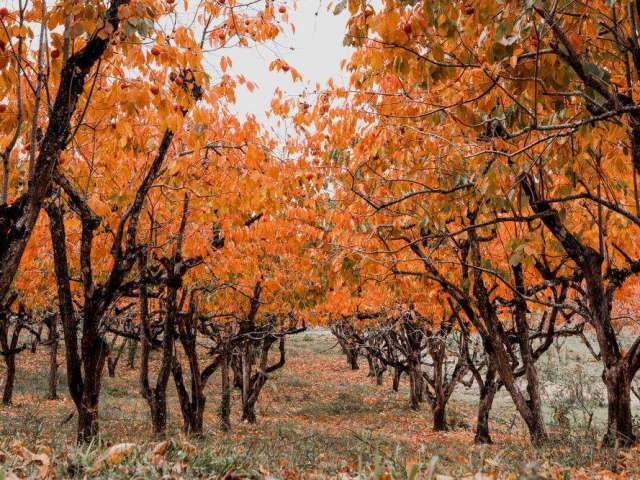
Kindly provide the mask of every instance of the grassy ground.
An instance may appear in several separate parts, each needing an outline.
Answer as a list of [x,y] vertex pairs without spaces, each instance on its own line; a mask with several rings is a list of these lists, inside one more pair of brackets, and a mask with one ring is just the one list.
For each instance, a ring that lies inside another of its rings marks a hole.
[[[608,471],[624,472],[630,478],[640,478],[640,450],[629,453],[603,451],[597,448],[603,405],[598,392],[597,365],[591,365],[576,344],[558,359],[554,352],[540,363],[552,441],[542,450],[529,449],[521,423],[504,393],[497,399],[492,418],[495,446],[473,446],[475,395],[461,386],[449,406],[449,418],[453,430],[437,434],[430,430],[430,415],[426,407],[417,413],[409,410],[407,386],[404,379],[399,393],[391,392],[389,375],[381,388],[366,376],[366,364],[358,371],[349,370],[332,337],[321,331],[300,334],[289,342],[287,365],[271,376],[257,405],[258,423],[253,426],[239,422],[237,391],[234,399],[233,432],[227,435],[218,431],[216,417],[220,387],[217,376],[208,388],[204,437],[198,440],[181,438],[179,408],[172,386],[170,392],[170,435],[173,439],[161,461],[152,462],[154,441],[150,434],[147,406],[138,393],[137,372],[120,365],[115,378],[105,378],[100,412],[102,449],[74,449],[75,418],[68,419],[75,409],[65,393],[65,378],[61,378],[60,390],[65,398],[55,401],[43,400],[46,390],[47,352],[20,356],[14,405],[0,408],[0,463],[23,465],[28,453],[19,454],[23,445],[31,452],[45,452],[61,478],[90,469],[90,478],[159,478],[166,474],[183,478],[228,476],[233,472],[280,478],[353,476],[359,474],[381,478],[430,478],[440,474],[460,478],[479,473],[507,478],[572,478],[584,472],[586,478],[608,475]],[[136,445],[121,465],[99,470],[95,462],[109,445],[131,442]],[[21,470],[23,475],[35,474],[38,460]]]

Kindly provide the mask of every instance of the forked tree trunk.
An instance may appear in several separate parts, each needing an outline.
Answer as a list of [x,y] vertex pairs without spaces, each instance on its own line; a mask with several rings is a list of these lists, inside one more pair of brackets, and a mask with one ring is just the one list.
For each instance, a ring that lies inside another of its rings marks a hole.
[[[541,446],[548,440],[542,412],[541,405],[539,401],[538,385],[531,383],[532,379],[528,377],[527,388],[529,395],[534,395],[534,400],[526,398],[518,385],[505,351],[503,350],[491,355],[491,362],[495,362],[497,366],[497,370],[506,389],[509,393],[520,415],[524,421],[527,427],[531,441],[534,446]],[[494,348],[498,350],[504,347],[497,342],[494,342]]]
[[252,424],[256,422],[255,406],[262,390],[268,378],[268,374],[283,367],[286,361],[285,340],[284,336],[280,337],[279,346],[280,357],[279,361],[270,366],[268,364],[268,354],[277,337],[267,333],[260,343],[260,349],[256,373],[251,374],[252,364],[244,360],[254,360],[258,353],[247,354],[250,347],[244,345],[242,354],[243,364],[242,408],[242,420]]
[[[534,212],[539,215],[546,227],[562,245],[566,253],[577,265],[581,271],[586,285],[585,292],[589,308],[590,322],[595,331],[600,350],[600,356],[604,366],[603,379],[608,393],[608,422],[607,431],[603,439],[603,445],[608,446],[628,447],[636,441],[633,429],[630,405],[630,384],[637,367],[634,356],[623,353],[618,342],[618,335],[612,322],[611,313],[613,297],[615,292],[632,272],[630,268],[625,274],[619,269],[613,277],[610,271],[606,272],[603,264],[605,260],[602,250],[595,250],[567,229],[559,212],[548,202],[541,199],[532,177],[523,174],[519,180]],[[633,131],[634,153],[637,153],[637,129]],[[630,359],[633,364],[633,370],[628,369]]]
[[[191,388],[186,388],[181,363],[181,356],[177,355],[177,345],[173,360],[172,371],[183,418],[183,428],[185,432],[195,435],[200,435],[203,431],[204,412],[206,401],[204,390],[209,379],[223,361],[223,355],[217,355],[213,361],[201,371],[197,348],[198,332],[197,304],[193,290],[190,294],[189,307],[188,312],[181,312],[179,307],[170,309],[176,313],[174,324],[178,335],[178,339],[188,363],[190,378],[189,384]],[[173,267],[167,271],[179,272],[181,276],[187,273],[189,266],[181,260],[181,255],[174,255]],[[186,220],[187,201],[185,197],[185,210],[179,243],[181,247],[182,234]],[[186,291],[183,290],[180,306],[186,298]],[[176,279],[182,285],[182,277]]]
[[[521,293],[516,299],[514,318],[518,333],[518,341],[525,370],[527,399],[519,386],[507,350],[510,343],[502,326],[495,307],[491,301],[481,270],[474,271],[474,280],[473,291],[484,325],[480,325],[486,332],[482,339],[490,349],[489,354],[490,360],[495,367],[505,388],[509,393],[517,410],[527,426],[530,438],[534,446],[541,446],[548,440],[542,412],[537,373],[531,351],[526,320],[526,304],[524,300],[524,291],[521,266],[513,266],[516,288]],[[474,240],[471,245],[472,260],[474,265],[480,267],[481,263],[477,235],[473,230],[469,236]]]
[[[181,343],[189,364],[190,378],[190,389],[187,390],[179,358],[175,358],[172,371],[183,418],[183,430],[187,433],[194,435],[201,435],[203,431],[204,412],[206,403],[206,398],[204,391],[209,378],[224,361],[224,355],[218,355],[204,370],[200,371],[196,343],[196,333],[193,315],[189,315],[189,324],[184,318],[179,320],[178,330]],[[228,390],[228,375],[227,377],[227,392]],[[223,372],[223,383],[225,381]]]
[[423,377],[425,396],[430,406],[433,417],[433,431],[445,431],[449,429],[446,416],[446,407],[456,387],[460,382],[468,369],[466,359],[463,354],[464,340],[452,372],[448,376],[447,367],[447,358],[446,339],[452,331],[452,320],[442,323],[436,335],[429,334],[427,342],[427,351],[432,360],[433,366],[431,370],[432,375],[425,371]]
[[356,370],[359,369],[358,360],[358,348],[354,344],[353,338],[351,336],[352,330],[343,324],[336,324],[331,327],[332,333],[336,338],[347,361],[347,363],[352,370]]
[[150,358],[153,347],[153,341],[151,329],[151,323],[148,304],[148,294],[146,282],[148,273],[146,252],[141,252],[138,256],[138,277],[140,281],[139,293],[142,352],[139,382],[142,396],[147,402],[150,412],[154,435],[163,436],[166,430],[167,418],[167,407],[166,392],[172,366],[174,362],[174,331],[175,325],[177,288],[175,286],[167,288],[166,310],[164,314],[161,364],[157,376],[155,385],[151,386],[149,375]]

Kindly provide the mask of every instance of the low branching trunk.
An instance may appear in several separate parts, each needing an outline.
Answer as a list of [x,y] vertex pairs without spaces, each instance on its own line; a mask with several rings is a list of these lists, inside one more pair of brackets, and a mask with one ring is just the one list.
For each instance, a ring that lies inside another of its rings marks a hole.
[[[611,265],[604,265],[605,259],[602,242],[598,251],[568,229],[562,215],[544,198],[531,174],[522,174],[519,179],[533,211],[540,216],[544,225],[561,244],[565,252],[576,264],[584,281],[583,293],[588,307],[588,319],[595,332],[600,351],[598,357],[603,363],[603,381],[607,390],[608,404],[607,430],[603,439],[603,445],[627,448],[637,441],[633,429],[630,395],[631,381],[640,367],[640,338],[637,338],[630,350],[626,354],[622,351],[611,314],[614,295],[630,276],[640,272],[640,262],[632,260],[624,255],[628,264],[626,268],[615,268]],[[633,134],[634,159],[640,158],[637,140],[637,129]],[[599,224],[601,243],[604,238],[604,226]]]
[[260,348],[257,366],[257,371],[253,374],[253,361],[256,356],[248,351],[252,349],[246,342],[243,346],[242,363],[243,380],[242,391],[242,420],[252,424],[256,422],[255,406],[262,390],[268,378],[268,374],[283,367],[286,361],[285,340],[284,336],[280,337],[279,348],[280,356],[279,361],[269,367],[268,362],[268,353],[278,337],[267,333],[261,341],[258,348]]
[[331,331],[336,338],[347,361],[348,366],[353,370],[359,370],[358,359],[358,346],[355,344],[353,336],[354,332],[353,327],[343,322],[337,322],[331,325]]

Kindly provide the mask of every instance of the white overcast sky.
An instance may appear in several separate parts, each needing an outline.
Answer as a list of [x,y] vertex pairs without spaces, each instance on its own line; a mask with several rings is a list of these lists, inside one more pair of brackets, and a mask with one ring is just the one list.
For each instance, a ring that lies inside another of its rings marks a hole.
[[[233,60],[233,72],[237,74],[241,73],[257,84],[258,88],[251,94],[245,87],[239,87],[236,109],[239,114],[253,114],[261,121],[271,124],[265,117],[265,112],[269,110],[274,91],[278,87],[287,94],[300,94],[305,89],[314,90],[317,82],[324,86],[329,78],[333,78],[337,85],[345,85],[348,79],[347,74],[340,69],[340,61],[350,56],[350,49],[343,46],[345,27],[348,15],[344,13],[338,16],[327,10],[327,0],[298,0],[296,8],[288,8],[289,19],[296,27],[294,34],[289,27],[276,44],[245,49],[236,48],[229,52]],[[302,82],[292,82],[290,73],[276,72],[269,72],[268,65],[277,58],[281,58],[299,71],[303,78]],[[291,0],[287,4],[292,5]]]

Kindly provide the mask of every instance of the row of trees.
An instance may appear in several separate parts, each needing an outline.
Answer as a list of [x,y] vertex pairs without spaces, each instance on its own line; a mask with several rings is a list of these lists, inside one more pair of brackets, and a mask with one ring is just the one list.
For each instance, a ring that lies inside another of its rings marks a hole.
[[[548,437],[543,418],[536,360],[559,336],[576,335],[583,337],[602,366],[602,382],[608,398],[608,418],[604,444],[626,446],[634,443],[631,385],[640,367],[640,341],[635,310],[631,308],[640,265],[637,234],[640,223],[640,199],[637,182],[640,153],[638,103],[640,70],[639,9],[637,2],[518,1],[514,2],[386,0],[377,5],[354,1],[336,3],[336,11],[349,10],[350,18],[345,42],[355,49],[345,68],[351,74],[349,88],[331,88],[319,95],[329,111],[296,109],[301,153],[326,152],[319,164],[332,183],[332,233],[335,298],[351,299],[329,309],[333,318],[356,318],[385,314],[380,344],[365,349],[393,350],[377,356],[386,364],[395,365],[394,352],[407,362],[412,353],[396,344],[385,331],[401,331],[402,311],[413,311],[429,321],[419,321],[419,332],[452,329],[468,343],[474,338],[481,346],[485,372],[476,376],[485,404],[496,385],[505,388],[528,428],[533,444],[542,444]],[[422,333],[421,351],[429,352],[429,334]]]
[[[332,331],[339,343],[350,367],[359,370],[358,356],[365,356],[369,366],[369,376],[375,377],[377,385],[383,385],[382,377],[389,369],[392,373],[392,389],[398,392],[401,378],[407,377],[409,386],[409,406],[416,411],[422,402],[426,402],[432,414],[434,431],[446,431],[449,427],[447,420],[447,405],[457,387],[476,388],[478,395],[475,437],[475,443],[492,443],[489,420],[495,394],[506,385],[490,354],[490,344],[480,335],[476,334],[472,324],[466,321],[461,311],[451,302],[445,317],[440,319],[426,318],[413,309],[400,309],[396,312],[380,312],[374,315],[375,321],[362,323],[362,318],[369,316],[360,314],[357,318],[348,317],[332,324]],[[532,414],[538,417],[539,434],[545,435],[540,382],[531,379],[530,368],[535,369],[535,362],[561,338],[576,337],[588,342],[585,332],[585,321],[556,329],[559,318],[544,318],[536,325],[532,325],[527,340],[531,353],[529,369],[520,353],[521,335],[515,322],[505,325],[504,338],[509,341],[505,344],[510,360],[510,374],[515,380],[517,389],[524,381],[528,395],[534,394],[538,400],[537,404],[528,401]],[[534,441],[542,444],[544,437]]]
[[[286,6],[280,2],[202,2],[192,8],[167,0],[93,2],[26,0],[0,8],[0,151],[3,162],[0,208],[0,351],[7,364],[5,403],[10,402],[16,358],[29,334],[38,343],[51,346],[51,397],[55,397],[58,333],[61,329],[69,394],[77,409],[78,441],[89,441],[98,434],[101,388],[105,372],[114,373],[125,342],[140,349],[140,392],[148,403],[154,432],[163,433],[167,422],[167,387],[173,378],[186,431],[202,432],[206,382],[218,371],[223,377],[221,424],[229,428],[231,377],[241,393],[243,419],[255,422],[255,405],[269,373],[285,364],[285,337],[306,328],[297,312],[315,301],[313,287],[318,284],[310,265],[322,231],[315,227],[299,228],[298,219],[308,217],[311,207],[299,192],[317,192],[319,182],[306,176],[304,163],[286,161],[275,154],[277,144],[252,117],[241,120],[231,112],[237,87],[256,88],[246,77],[231,74],[232,60],[224,51],[276,40],[288,22]],[[298,79],[297,72],[279,59],[271,66]],[[278,346],[280,359],[273,362],[268,353]],[[50,328],[48,339],[41,335],[44,324]]]

